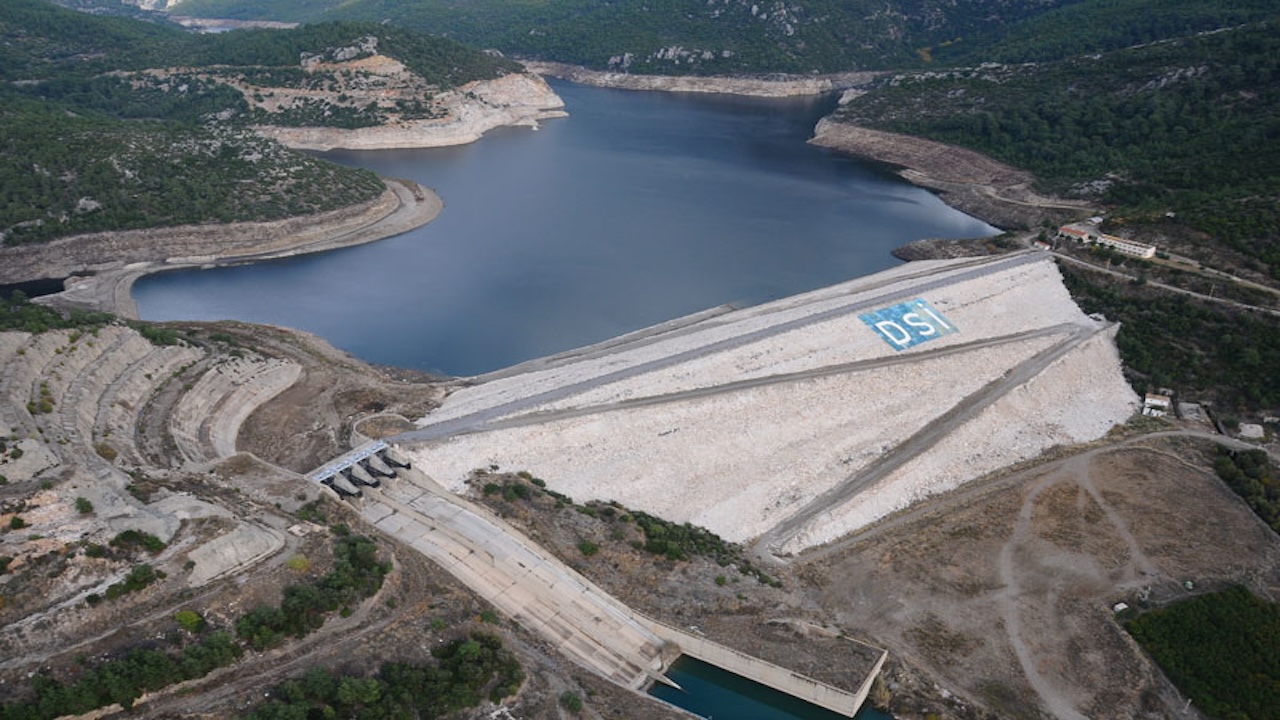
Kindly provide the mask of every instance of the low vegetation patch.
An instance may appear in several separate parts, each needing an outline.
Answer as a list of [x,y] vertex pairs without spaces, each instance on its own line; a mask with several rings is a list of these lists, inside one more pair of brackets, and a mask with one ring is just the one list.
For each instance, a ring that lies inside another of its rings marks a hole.
[[85,670],[73,679],[63,681],[41,674],[31,680],[36,695],[33,700],[9,702],[0,707],[0,720],[49,720],[56,717],[78,715],[116,703],[127,709],[144,693],[160,689],[174,683],[201,677],[215,669],[234,663],[244,652],[228,633],[214,633],[199,641],[191,643],[180,649],[134,649],[119,657]]
[[246,717],[256,720],[279,720],[310,717],[409,718],[434,718],[479,705],[485,698],[496,703],[517,692],[525,676],[515,656],[503,647],[500,639],[492,635],[478,632],[433,650],[434,664],[414,665],[399,663],[385,663],[377,674],[369,677],[339,676],[316,667],[301,678],[289,681],[272,691],[273,699],[259,706]]
[[[241,641],[225,630],[210,631],[208,621],[193,609],[181,609],[172,616],[177,627],[146,647],[135,648],[80,672],[72,678],[59,678],[45,672],[32,677],[29,698],[0,704],[0,720],[50,720],[57,717],[82,714],[117,702],[128,710],[141,695],[178,682],[199,678],[220,667],[230,665],[243,655],[245,645],[258,649],[281,643],[286,634],[300,637],[319,627],[329,609],[346,608],[377,591],[391,563],[377,561],[375,544],[368,538],[347,534],[336,539],[334,568],[311,585],[288,587],[280,607],[261,606],[233,623]],[[478,687],[499,699],[516,690],[523,677],[515,660],[489,640],[473,639],[479,650],[466,643],[449,647],[462,658],[452,665],[442,656],[441,666],[446,674],[481,666],[496,668]],[[109,599],[142,588],[165,576],[148,564],[135,565],[125,580],[110,587],[106,594]],[[88,545],[86,556],[105,557],[109,550],[101,545]],[[127,530],[129,541],[145,545],[147,534]],[[103,598],[92,594],[86,599],[91,606],[100,603]],[[457,682],[472,682],[475,677],[459,675]],[[307,717],[305,713],[268,717]],[[462,697],[464,692],[457,689],[452,697]],[[0,574],[9,559],[2,558]]]
[[1151,655],[1174,683],[1208,716],[1223,719],[1280,720],[1280,605],[1262,600],[1240,586],[1204,595],[1142,615],[1126,624],[1126,628]]
[[119,533],[108,543],[111,547],[123,550],[132,550],[143,549],[151,553],[158,553],[166,547],[165,543],[153,534],[133,529],[129,529]]
[[109,314],[76,310],[61,312],[44,306],[31,303],[26,293],[16,289],[6,297],[0,294],[0,332],[13,330],[34,333],[38,333],[53,329],[72,328],[94,328],[103,326],[115,320],[114,316]]
[[151,565],[145,563],[134,566],[123,580],[108,587],[105,594],[107,599],[113,600],[123,595],[141,590],[166,577],[165,573],[157,570]]
[[1259,313],[1246,313],[1179,295],[1173,295],[1062,264],[1058,265],[1073,298],[1086,313],[1099,313],[1122,324],[1116,339],[1128,380],[1139,393],[1170,386],[1182,395],[1211,401],[1224,411],[1280,406],[1280,384],[1274,383],[1273,368],[1280,367],[1280,319]]
[[1280,534],[1280,482],[1266,452],[1262,450],[1235,451],[1219,446],[1213,465],[1215,472],[1232,490],[1241,496],[1254,512],[1276,532]]
[[261,650],[277,646],[288,637],[302,638],[322,626],[328,613],[339,610],[348,615],[351,607],[377,592],[391,567],[391,563],[378,561],[376,545],[367,537],[347,534],[339,537],[335,546],[335,565],[331,571],[311,584],[286,586],[280,606],[259,606],[240,618],[235,624],[236,635],[255,649]]
[[[593,501],[578,505],[571,497],[547,488],[544,481],[523,472],[513,477],[498,477],[485,474],[476,479],[484,495],[499,498],[509,503],[535,502],[542,497],[551,498],[556,509],[575,512],[601,520],[609,526],[609,536],[617,541],[629,538],[632,547],[673,562],[686,561],[693,557],[706,557],[723,566],[736,566],[741,574],[755,577],[760,583],[778,587],[780,582],[752,565],[739,545],[726,541],[708,529],[688,523],[676,523],[639,511],[631,510],[616,502],[605,503]],[[596,542],[584,539],[577,546],[582,555],[589,557],[598,554],[601,548]]]

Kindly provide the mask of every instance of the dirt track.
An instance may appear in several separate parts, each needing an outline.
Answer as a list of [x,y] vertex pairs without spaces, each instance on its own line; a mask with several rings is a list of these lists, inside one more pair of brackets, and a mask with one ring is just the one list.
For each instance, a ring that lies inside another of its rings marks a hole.
[[894,653],[1001,716],[1034,714],[1037,707],[1059,718],[1183,717],[1185,703],[1116,622],[1110,607],[1121,600],[1137,608],[1186,596],[1182,583],[1190,579],[1198,590],[1240,581],[1273,598],[1280,590],[1280,540],[1194,458],[1202,452],[1197,434],[1139,438],[1116,445],[1104,445],[963,488],[796,560],[817,574],[817,600],[850,626],[864,628]]

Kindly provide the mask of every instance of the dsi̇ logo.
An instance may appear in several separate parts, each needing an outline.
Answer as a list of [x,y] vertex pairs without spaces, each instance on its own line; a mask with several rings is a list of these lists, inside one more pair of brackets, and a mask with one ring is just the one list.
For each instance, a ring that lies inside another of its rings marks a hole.
[[896,350],[906,349],[926,341],[957,332],[957,328],[948,321],[924,299],[915,299],[910,301],[864,314],[858,317],[878,334]]

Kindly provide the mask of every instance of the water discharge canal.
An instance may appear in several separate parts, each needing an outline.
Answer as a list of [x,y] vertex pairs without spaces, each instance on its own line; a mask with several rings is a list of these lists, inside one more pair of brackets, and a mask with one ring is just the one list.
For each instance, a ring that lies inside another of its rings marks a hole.
[[[692,657],[684,656],[675,662],[666,674],[680,689],[657,683],[650,689],[649,694],[673,705],[713,720],[847,720],[846,716],[827,710]],[[891,720],[889,716],[865,705],[855,716],[856,720]]]

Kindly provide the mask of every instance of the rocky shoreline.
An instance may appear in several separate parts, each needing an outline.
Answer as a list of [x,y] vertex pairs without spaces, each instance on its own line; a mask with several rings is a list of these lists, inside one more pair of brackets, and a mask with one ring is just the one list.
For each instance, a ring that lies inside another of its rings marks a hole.
[[403,121],[363,128],[256,126],[255,131],[294,149],[324,151],[336,149],[369,150],[437,147],[465,144],[478,140],[484,133],[501,126],[526,126],[536,128],[541,120],[566,116],[563,102],[539,75],[531,73],[514,73],[496,79],[472,82],[438,96],[435,102],[447,112],[443,118]]
[[[837,152],[892,166],[905,180],[938,193],[948,205],[1006,231],[1036,226],[1048,218],[1053,222],[1064,221],[1094,212],[1087,203],[1042,197],[1031,191],[1034,176],[973,151],[920,138],[862,128],[827,117],[817,124],[811,143]],[[856,72],[817,76],[783,75],[751,77],[658,76],[594,70],[560,63],[527,61],[523,64],[532,72],[590,86],[663,92],[716,93],[775,98],[809,96],[844,91],[843,103],[850,93],[863,92],[882,72]]]
[[0,248],[0,283],[18,283],[37,279],[66,278],[64,292],[38,298],[45,303],[113,313],[136,320],[137,310],[130,293],[133,282],[144,275],[168,270],[236,265],[357,245],[397,235],[432,221],[444,207],[436,193],[411,181],[386,179],[387,190],[375,200],[329,212],[262,223],[237,223],[94,233],[62,238],[43,244]]

